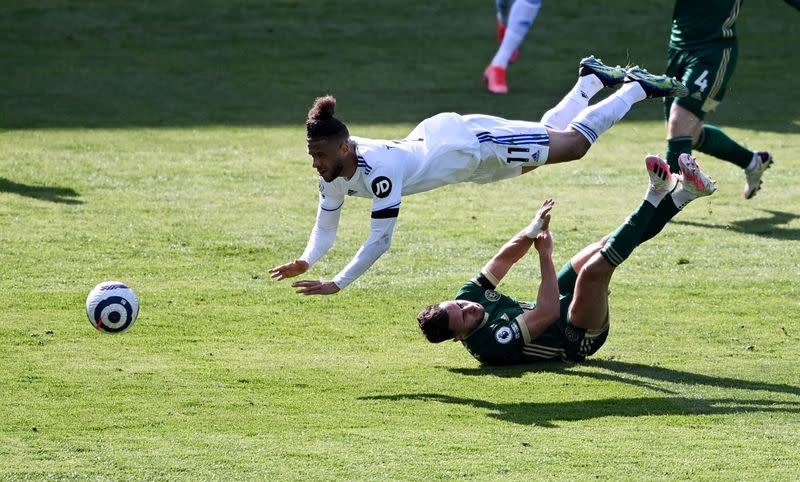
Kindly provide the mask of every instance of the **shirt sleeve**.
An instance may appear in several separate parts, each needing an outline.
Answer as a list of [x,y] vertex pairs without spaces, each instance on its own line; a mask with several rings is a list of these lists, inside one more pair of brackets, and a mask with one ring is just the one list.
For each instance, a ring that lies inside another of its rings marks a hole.
[[320,196],[316,222],[312,230],[306,247],[303,253],[299,259],[307,262],[311,266],[317,261],[332,247],[336,237],[341,211],[344,201],[344,196],[340,193],[321,182],[320,183]]
[[470,301],[480,302],[485,301],[485,294],[486,290],[492,290],[496,289],[497,283],[495,278],[482,270],[477,276],[463,285],[456,294],[456,299],[462,299]]
[[482,363],[489,365],[506,365],[522,361],[522,351],[525,341],[516,319],[491,322],[470,335],[462,342],[471,354]]
[[371,222],[371,231],[370,236],[351,261],[343,270],[334,277],[332,281],[342,290],[367,270],[381,255],[389,249],[393,232],[397,220],[396,213],[394,217],[380,218],[373,218]]
[[372,219],[380,219],[397,218],[401,202],[402,190],[404,179],[404,162],[399,150],[389,151],[390,154],[398,153],[392,156],[385,156],[377,166],[369,172],[366,178],[367,187],[371,192],[373,201],[372,214]]

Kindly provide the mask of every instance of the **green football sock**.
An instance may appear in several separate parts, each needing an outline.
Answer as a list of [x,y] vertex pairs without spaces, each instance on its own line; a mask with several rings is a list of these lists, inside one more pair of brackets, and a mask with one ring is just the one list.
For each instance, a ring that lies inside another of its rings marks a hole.
[[621,225],[611,234],[604,247],[600,252],[613,266],[617,266],[627,259],[639,243],[643,233],[644,233],[657,210],[656,206],[647,201],[643,201],[641,205],[626,219],[626,222]]
[[693,141],[691,136],[683,136],[681,137],[675,137],[667,140],[666,160],[670,166],[670,170],[673,174],[679,172],[678,158],[680,154],[685,153],[691,154],[692,150]]
[[748,166],[753,157],[753,152],[737,143],[716,126],[710,125],[704,125],[698,144],[695,148],[699,151],[732,163],[744,169]]
[[646,228],[640,237],[639,244],[642,244],[659,233],[664,227],[680,210],[676,207],[671,194],[668,194],[659,204],[656,210]]
[[567,294],[573,292],[578,275],[575,271],[570,261],[567,261],[563,267],[559,271],[557,275],[558,286],[560,294]]

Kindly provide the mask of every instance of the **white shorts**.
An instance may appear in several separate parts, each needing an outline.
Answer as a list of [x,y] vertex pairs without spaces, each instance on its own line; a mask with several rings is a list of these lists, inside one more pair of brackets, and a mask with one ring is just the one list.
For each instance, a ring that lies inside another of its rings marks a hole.
[[472,179],[473,182],[490,182],[519,175],[524,167],[537,167],[545,164],[547,160],[549,151],[549,134],[543,124],[534,122],[510,120],[492,116],[472,114],[463,116],[467,124],[477,137],[480,144],[480,153],[481,163]]

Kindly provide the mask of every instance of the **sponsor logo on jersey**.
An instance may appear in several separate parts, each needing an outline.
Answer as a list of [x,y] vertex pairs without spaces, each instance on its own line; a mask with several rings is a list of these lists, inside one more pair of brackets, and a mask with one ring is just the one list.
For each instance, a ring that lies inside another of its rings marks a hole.
[[499,329],[495,332],[495,337],[497,342],[501,344],[506,344],[510,342],[513,338],[512,330],[508,327],[504,326]]
[[352,196],[356,194],[358,192],[355,190],[349,189],[347,194],[350,196]]
[[487,300],[491,302],[495,302],[499,300],[501,296],[501,294],[494,290],[486,290],[484,295]]
[[567,325],[564,330],[565,338],[566,336],[567,340],[574,343],[575,342],[580,338],[580,334],[573,326],[569,325]]
[[380,176],[373,180],[371,185],[372,191],[375,196],[379,198],[386,198],[391,192],[392,188],[392,184],[389,178],[384,176]]
[[513,323],[512,325],[511,323],[511,328],[514,333],[514,337],[515,339],[519,339],[521,336],[520,328],[519,327],[517,323]]
[[699,92],[694,92],[691,96],[691,98],[702,101],[703,99],[702,94]]
[[538,162],[540,153],[538,152],[540,151],[535,151],[537,152],[534,152],[531,158],[531,161],[534,162]]

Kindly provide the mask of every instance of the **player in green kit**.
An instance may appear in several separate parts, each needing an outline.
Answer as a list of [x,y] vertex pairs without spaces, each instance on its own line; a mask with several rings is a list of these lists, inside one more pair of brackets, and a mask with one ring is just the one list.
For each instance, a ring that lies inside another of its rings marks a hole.
[[[726,135],[720,128],[703,122],[706,113],[713,112],[722,100],[737,63],[738,53],[738,43],[735,23],[744,0],[676,0],[672,21],[672,26],[667,58],[667,75],[681,80],[690,90],[689,96],[682,98],[666,98],[664,106],[667,123],[667,143],[666,158],[673,172],[678,172],[678,156],[682,153],[691,153],[693,149],[732,163],[745,170],[744,198],[750,199],[760,190],[763,175],[773,162],[771,155],[764,151],[754,152],[744,147]],[[800,10],[800,0],[785,0],[789,4]]]
[[[644,201],[616,230],[598,242],[588,246],[578,253],[556,274],[552,258],[552,239],[549,232],[550,212],[555,203],[547,199],[530,225],[505,244],[484,267],[476,278],[463,285],[452,300],[428,306],[418,315],[418,323],[425,337],[434,343],[452,339],[462,342],[469,352],[484,365],[500,365],[528,363],[547,360],[580,361],[596,352],[606,340],[609,330],[608,290],[615,268],[625,260],[637,246],[656,235],[687,204],[695,198],[712,194],[717,187],[700,169],[691,155],[684,154],[679,157],[680,175],[671,174],[667,162],[656,156],[649,156],[645,159],[650,181]],[[535,303],[521,302],[497,291],[497,286],[510,269],[533,247],[537,250],[542,278]]]

